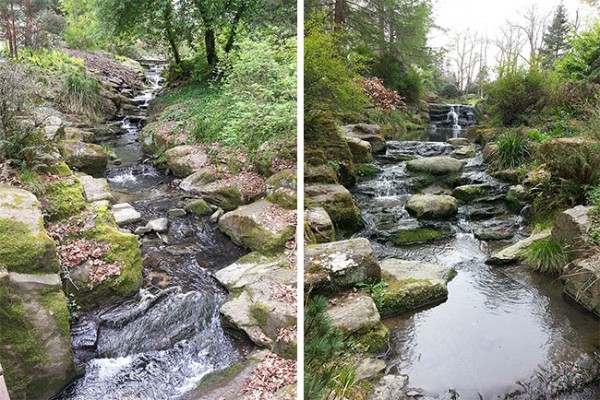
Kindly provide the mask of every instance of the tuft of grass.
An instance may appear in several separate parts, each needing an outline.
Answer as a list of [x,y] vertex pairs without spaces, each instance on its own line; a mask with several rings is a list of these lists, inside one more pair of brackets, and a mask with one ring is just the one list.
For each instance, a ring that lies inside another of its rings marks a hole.
[[532,243],[526,251],[525,256],[526,262],[536,271],[546,274],[556,276],[561,274],[565,265],[569,262],[566,252],[562,244],[558,241],[551,238],[546,238]]
[[501,135],[497,138],[498,148],[495,162],[499,169],[510,169],[518,167],[529,157],[530,153],[529,144],[525,135],[521,134],[518,130],[511,130],[506,133]]
[[60,102],[67,111],[76,114],[81,114],[93,118],[97,116],[97,111],[102,105],[101,86],[98,80],[84,72],[80,71],[67,73],[59,97]]

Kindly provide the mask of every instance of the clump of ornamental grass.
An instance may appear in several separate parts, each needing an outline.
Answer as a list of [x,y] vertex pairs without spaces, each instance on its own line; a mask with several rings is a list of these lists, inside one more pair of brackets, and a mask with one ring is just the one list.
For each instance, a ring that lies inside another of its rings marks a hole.
[[536,271],[546,274],[556,276],[561,274],[565,265],[569,262],[566,251],[560,241],[550,238],[546,238],[532,243],[526,251],[525,256],[526,262]]

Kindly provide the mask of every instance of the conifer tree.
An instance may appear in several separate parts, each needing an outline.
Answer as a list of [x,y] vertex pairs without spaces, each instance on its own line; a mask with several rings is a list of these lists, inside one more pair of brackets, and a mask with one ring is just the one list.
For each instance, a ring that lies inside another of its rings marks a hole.
[[561,2],[556,10],[552,21],[543,37],[543,43],[540,52],[542,59],[542,67],[546,69],[550,68],[556,60],[560,59],[564,53],[564,51],[568,49],[568,44],[567,40],[570,29],[567,14],[567,10]]

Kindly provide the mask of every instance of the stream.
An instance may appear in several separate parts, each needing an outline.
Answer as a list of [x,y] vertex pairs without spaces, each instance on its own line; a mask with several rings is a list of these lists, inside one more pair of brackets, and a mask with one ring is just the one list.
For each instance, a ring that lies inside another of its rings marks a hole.
[[[72,326],[72,342],[76,364],[85,369],[85,375],[65,388],[55,399],[67,400],[132,399],[174,400],[183,398],[185,393],[195,388],[200,380],[209,373],[222,370],[242,360],[251,348],[249,343],[234,338],[221,327],[219,307],[226,299],[226,292],[209,273],[229,265],[248,252],[234,244],[208,218],[188,215],[169,219],[169,229],[166,235],[148,234],[142,238],[142,252],[144,285],[136,297],[83,314]],[[158,170],[146,158],[138,139],[149,102],[161,88],[164,82],[160,65],[150,64],[145,71],[149,87],[132,100],[139,106],[121,121],[121,134],[105,142],[115,152],[116,160],[110,162],[105,175],[116,203],[129,202],[144,218],[137,226],[143,226],[150,220],[166,216],[169,209],[181,207],[183,193],[169,176]]]
[[[403,227],[424,225],[409,215],[404,206],[407,197],[416,192],[416,183],[405,168],[407,158],[449,155],[453,149],[445,140],[463,134],[465,125],[459,125],[454,106],[437,120],[444,122],[430,127],[428,142],[406,142],[388,141],[388,153],[375,157],[374,165],[380,169],[376,176],[361,178],[352,190],[367,226],[353,237],[370,238],[377,259],[394,258],[427,261],[454,267],[459,273],[448,285],[449,297],[445,303],[403,314],[383,321],[390,330],[390,347],[385,356],[388,371],[409,375],[409,386],[423,389],[426,398],[463,399],[492,399],[503,398],[536,399],[556,398],[567,399],[599,399],[600,395],[598,384],[600,359],[599,322],[563,299],[561,283],[556,279],[531,272],[524,266],[494,267],[484,264],[487,257],[493,250],[528,235],[524,217],[510,213],[503,201],[508,186],[487,175],[480,148],[467,162],[461,177],[461,184],[487,183],[494,187],[489,196],[481,202],[460,206],[457,216],[447,221],[425,222],[426,226],[449,232],[449,236],[431,243],[396,247],[389,239]],[[501,232],[505,240],[497,241],[477,239],[490,231]]]

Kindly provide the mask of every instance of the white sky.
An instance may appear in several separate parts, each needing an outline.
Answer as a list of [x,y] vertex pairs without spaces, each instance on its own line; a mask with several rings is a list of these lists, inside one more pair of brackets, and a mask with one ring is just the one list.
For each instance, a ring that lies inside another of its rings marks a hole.
[[[506,20],[517,21],[520,13],[524,13],[531,4],[536,4],[543,16],[551,12],[547,23],[551,21],[554,10],[561,0],[440,0],[434,2],[434,16],[436,24],[441,27],[447,29],[447,33],[435,29],[430,36],[429,45],[435,48],[444,47],[449,47],[455,34],[468,29],[479,32],[481,36],[486,36],[491,39],[495,39],[501,35],[500,28],[506,25]],[[584,4],[578,0],[562,0],[568,11],[569,20],[573,20],[578,10],[581,19],[589,21],[598,15],[597,10]],[[495,58],[495,54],[490,54],[487,62],[492,63]],[[494,46],[490,45],[489,52],[495,52]]]

